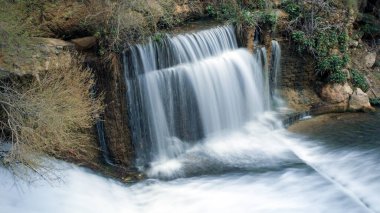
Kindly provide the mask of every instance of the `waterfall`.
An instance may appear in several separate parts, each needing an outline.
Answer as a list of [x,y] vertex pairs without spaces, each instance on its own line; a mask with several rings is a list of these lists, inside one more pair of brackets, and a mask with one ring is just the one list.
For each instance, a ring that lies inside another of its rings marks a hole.
[[156,161],[165,161],[176,157],[183,153],[188,147],[211,135],[217,134],[225,130],[237,129],[247,122],[253,119],[268,109],[269,91],[265,82],[266,53],[264,48],[253,57],[248,51],[238,48],[233,26],[223,26],[188,34],[172,36],[167,35],[159,41],[150,41],[146,44],[141,44],[133,46],[124,53],[124,70],[126,82],[128,89],[128,100],[133,141],[137,157],[136,162],[137,166],[142,167]]
[[[351,114],[329,122],[323,118],[318,125],[304,123],[302,132],[310,132],[316,139],[308,139],[292,133],[283,128],[276,114],[279,108],[273,102],[279,97],[278,89],[280,73],[280,52],[278,43],[273,41],[270,73],[266,61],[266,48],[258,48],[253,55],[237,46],[232,27],[226,26],[190,34],[165,37],[158,41],[151,41],[146,44],[132,46],[124,55],[124,69],[128,92],[130,122],[138,158],[137,165],[150,165],[144,171],[150,178],[131,184],[122,184],[111,178],[107,178],[85,169],[52,159],[48,160],[59,170],[59,182],[38,182],[30,183],[16,182],[10,170],[0,166],[0,212],[127,212],[131,213],[152,212],[246,212],[356,212],[380,212],[379,196],[380,162],[379,129],[380,113],[355,115]],[[105,160],[108,156],[103,123],[99,121],[96,125]],[[0,146],[0,156],[11,149],[11,143]],[[163,181],[156,177],[172,179]],[[41,173],[33,173],[39,179]]]
[[262,69],[263,77],[263,90],[264,88],[263,94],[264,100],[263,105],[264,103],[265,108],[269,109],[271,106],[270,86],[271,86],[269,81],[270,79],[268,70],[267,57],[267,52],[265,47],[259,47],[257,48],[256,48],[254,52],[255,52],[254,56],[257,62]]
[[275,109],[282,108],[286,107],[284,102],[281,98],[280,91],[281,68],[281,49],[279,44],[277,41],[273,40],[271,43],[272,48],[271,63],[270,77],[269,79],[270,83],[269,89],[270,87],[270,96],[272,101],[272,105],[273,105]]
[[104,121],[102,120],[98,120],[96,123],[96,129],[98,140],[102,154],[103,160],[104,160],[106,164],[111,165],[113,166],[114,164],[111,159],[111,158],[107,144],[106,139],[104,125]]

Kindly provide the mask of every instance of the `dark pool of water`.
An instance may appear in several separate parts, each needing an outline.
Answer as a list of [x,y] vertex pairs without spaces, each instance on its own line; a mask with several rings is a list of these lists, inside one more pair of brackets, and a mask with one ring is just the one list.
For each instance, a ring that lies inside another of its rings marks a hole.
[[376,113],[349,113],[341,114],[325,115],[325,118],[321,119],[316,118],[317,121],[304,121],[296,125],[295,132],[317,141],[322,145],[327,146],[333,149],[338,149],[343,147],[348,148],[352,148],[364,150],[367,149],[380,149],[380,108],[378,108]]

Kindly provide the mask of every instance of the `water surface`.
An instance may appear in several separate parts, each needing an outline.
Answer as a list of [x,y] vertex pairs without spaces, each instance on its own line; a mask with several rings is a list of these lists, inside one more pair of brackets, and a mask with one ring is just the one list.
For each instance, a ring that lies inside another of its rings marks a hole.
[[1,170],[0,205],[0,212],[166,212],[334,212],[380,212],[380,168],[379,135],[380,113],[373,114],[347,115],[338,115],[337,119],[327,119],[321,125],[314,124],[312,129],[304,130],[304,136],[296,135],[280,127],[267,116],[260,122],[250,123],[240,130],[213,137],[194,147],[182,157],[163,166],[162,171],[168,171],[171,167],[170,174],[178,174],[183,177],[168,180],[150,179],[131,185],[124,185],[77,167],[64,164],[67,169],[62,172],[64,182],[51,185],[42,182],[28,187],[20,182],[16,188],[11,177]]

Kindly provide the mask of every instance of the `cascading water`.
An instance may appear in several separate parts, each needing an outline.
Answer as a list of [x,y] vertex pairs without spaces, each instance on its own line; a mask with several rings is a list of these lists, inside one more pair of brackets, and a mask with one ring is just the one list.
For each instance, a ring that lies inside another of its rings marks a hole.
[[[151,164],[145,171],[152,178],[130,185],[123,185],[76,167],[62,171],[65,182],[60,186],[45,185],[28,188],[22,193],[12,186],[12,177],[0,166],[0,212],[139,212],[189,213],[200,212],[316,212],[380,212],[379,198],[380,160],[379,127],[380,113],[360,117],[369,117],[364,126],[357,122],[324,127],[332,134],[339,134],[329,138],[327,134],[317,134],[328,137],[317,141],[300,137],[285,130],[273,111],[279,109],[273,106],[273,80],[268,79],[265,49],[259,48],[253,56],[244,49],[237,49],[233,27],[227,26],[190,34],[167,37],[160,41],[132,47],[124,56],[125,75],[127,83],[131,125],[138,158],[137,165]],[[272,71],[278,79],[279,67],[275,68],[281,53],[274,48],[272,58]],[[165,181],[153,177],[171,178]]]
[[287,109],[284,101],[281,97],[280,90],[281,90],[280,86],[281,82],[281,49],[280,45],[277,41],[273,40],[271,43],[272,48],[271,53],[272,53],[271,58],[271,65],[269,82],[270,86],[270,94],[272,105],[274,110],[280,111],[282,110],[283,111]]
[[132,128],[134,133],[133,140],[137,148],[137,165],[141,166],[151,162],[164,161],[177,157],[184,152],[191,142],[197,141],[226,129],[235,129],[241,127],[244,123],[253,119],[268,109],[267,97],[264,93],[268,90],[264,84],[263,68],[266,60],[266,54],[258,54],[255,58],[245,50],[237,49],[237,43],[233,27],[225,26],[190,34],[171,37],[168,36],[161,41],[155,42],[151,41],[147,44],[134,46],[124,55],[125,63],[125,74],[129,91],[128,94]]
[[100,120],[96,122],[96,130],[98,139],[102,154],[104,160],[106,164],[110,165],[114,165],[111,159],[109,151],[106,140],[105,132],[104,127],[104,121],[102,120]]

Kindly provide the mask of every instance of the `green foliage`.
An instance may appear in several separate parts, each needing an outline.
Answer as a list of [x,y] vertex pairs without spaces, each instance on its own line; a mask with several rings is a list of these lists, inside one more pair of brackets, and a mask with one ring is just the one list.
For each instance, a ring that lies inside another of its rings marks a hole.
[[293,19],[298,18],[301,14],[301,9],[299,4],[292,0],[288,0],[283,2],[282,2],[281,6],[289,15],[291,19]]
[[214,4],[210,4],[206,7],[206,11],[208,15],[222,21],[228,21],[232,23],[242,24],[253,27],[259,25],[264,27],[265,25],[272,29],[276,25],[277,21],[277,14],[270,10],[253,10],[248,8],[257,8],[262,9],[266,7],[266,2],[262,0],[257,0],[249,1],[247,8],[241,8],[237,1],[229,0],[230,1],[225,1]]
[[277,14],[271,11],[266,11],[261,14],[261,23],[265,24],[271,27],[275,26],[277,22]]
[[339,83],[344,83],[348,77],[346,73],[342,71],[345,66],[346,66],[349,61],[349,59],[348,55],[340,56],[335,54],[330,56],[319,58],[317,60],[317,73],[321,75],[323,75],[326,73],[330,74],[328,79],[330,82]]
[[341,57],[337,55],[332,55],[332,56],[321,58],[321,60],[319,60],[317,65],[318,67],[318,71],[322,73],[320,74],[324,74],[326,72],[337,72],[339,71],[345,66],[345,62],[342,57]]
[[367,92],[369,88],[369,86],[364,75],[358,71],[354,69],[351,70],[352,79],[352,83],[354,87],[362,89],[365,92]]
[[348,47],[348,43],[349,39],[348,33],[344,32],[338,34],[338,39],[339,49],[342,53],[346,51]]
[[217,11],[214,5],[210,4],[206,6],[206,13],[211,17],[217,17]]
[[372,14],[364,13],[366,14],[361,14],[360,29],[363,33],[364,35],[368,37],[372,37],[379,36],[380,34],[380,21],[377,17]]
[[253,0],[254,5],[255,3],[255,8],[260,9],[265,9],[267,5],[266,6],[266,1],[264,0]]
[[306,34],[302,31],[295,31],[291,33],[291,37],[297,44],[296,49],[297,47],[298,52],[302,52],[310,48],[314,45],[314,40],[306,36]]
[[159,33],[155,33],[152,37],[152,40],[158,42],[162,42],[163,38],[164,40],[165,34],[164,33],[158,32]]
[[266,0],[249,0],[247,1],[245,6],[246,6],[250,9],[261,9],[259,10],[266,9],[268,7],[267,2]]
[[347,77],[346,73],[345,73],[341,70],[337,70],[339,71],[334,72],[329,75],[329,81],[334,83],[338,83],[342,84],[342,83],[346,82]]
[[333,29],[323,30],[317,30],[312,34],[307,35],[304,31],[300,30],[296,30],[291,32],[291,37],[293,41],[297,44],[297,49],[302,52],[303,51],[308,51],[317,57],[326,57],[330,55],[330,50],[337,46],[342,53],[346,51],[348,44],[348,40],[349,38],[346,32],[341,33],[338,29],[334,28]]
[[348,55],[344,54],[348,47],[349,36],[346,31],[342,29],[342,23],[330,24],[329,20],[330,16],[326,11],[334,9],[334,4],[325,4],[320,1],[314,1],[306,3],[299,1],[291,1],[289,0],[282,3],[282,6],[287,13],[289,13],[290,23],[288,28],[290,36],[295,45],[296,49],[301,53],[306,52],[310,53],[316,60],[316,73],[327,78],[328,81],[340,83],[344,82],[347,78],[346,74],[342,71],[349,61]]
[[314,39],[316,40],[314,49],[315,49],[316,54],[321,57],[325,57],[329,55],[329,51],[333,48],[337,46],[338,42],[338,38],[337,31],[336,29],[329,29],[331,30],[321,31],[317,31],[315,34]]
[[229,0],[227,1],[219,2],[211,4],[210,4],[206,7],[206,11],[208,15],[215,18],[219,20],[224,20],[222,21],[228,20],[232,22],[236,22],[239,18],[241,11],[240,7],[235,0]]
[[254,13],[248,10],[242,10],[240,17],[239,15],[239,20],[237,22],[246,24],[247,26],[254,27],[258,24],[259,18],[257,15],[257,13]]
[[380,105],[380,98],[370,98],[369,100],[371,105],[376,105],[376,106]]

